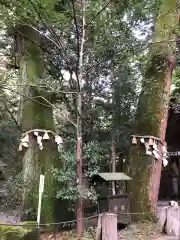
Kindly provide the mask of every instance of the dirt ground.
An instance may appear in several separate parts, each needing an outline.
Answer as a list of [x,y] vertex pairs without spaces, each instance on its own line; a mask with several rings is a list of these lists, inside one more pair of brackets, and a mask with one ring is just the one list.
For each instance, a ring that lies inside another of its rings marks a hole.
[[[119,231],[117,240],[174,240],[179,239],[172,237],[168,237],[160,233],[157,228],[155,224],[145,223],[143,224],[137,224],[131,225],[127,228],[120,231]],[[56,236],[52,234],[47,235],[42,235],[41,238],[43,240],[74,240],[76,239],[75,234],[68,232],[67,232],[60,234],[56,235]],[[91,232],[86,234],[80,239],[85,240],[94,240],[95,238],[94,236],[95,234]]]
[[168,237],[160,233],[156,225],[151,223],[145,223],[143,224],[139,224],[133,225],[133,224],[131,225],[126,229],[120,231],[120,234],[119,239],[122,240],[174,240],[178,238]]

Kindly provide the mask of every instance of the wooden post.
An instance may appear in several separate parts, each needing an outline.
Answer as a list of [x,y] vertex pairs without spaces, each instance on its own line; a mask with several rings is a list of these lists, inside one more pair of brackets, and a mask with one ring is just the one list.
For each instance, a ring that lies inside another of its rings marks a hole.
[[166,234],[169,236],[177,237],[177,239],[180,239],[180,208],[179,208],[172,207],[167,210],[167,216],[165,230]]
[[113,213],[106,213],[102,215],[102,240],[117,240],[117,215]]
[[100,214],[98,220],[98,222],[96,232],[96,236],[95,240],[101,240],[102,238],[101,239],[102,235],[102,214]]
[[160,206],[157,208],[157,212],[156,214],[158,222],[157,221],[158,227],[161,233],[165,232],[164,231],[165,225],[166,225],[167,217],[167,206]]

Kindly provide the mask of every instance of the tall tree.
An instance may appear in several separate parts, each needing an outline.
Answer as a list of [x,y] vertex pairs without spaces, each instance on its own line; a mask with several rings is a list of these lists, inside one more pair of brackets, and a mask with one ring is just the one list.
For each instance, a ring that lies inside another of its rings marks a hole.
[[[37,214],[38,185],[40,174],[45,174],[45,196],[42,203],[42,221],[49,222],[53,220],[54,202],[55,196],[54,187],[54,180],[50,170],[54,166],[56,158],[57,147],[54,139],[49,136],[50,140],[44,140],[43,149],[40,149],[40,145],[37,141],[38,136],[35,136],[33,132],[27,134],[28,131],[33,131],[34,129],[38,129],[46,131],[55,131],[55,126],[53,116],[52,99],[51,94],[46,91],[46,89],[41,89],[37,88],[39,80],[45,77],[45,72],[41,49],[40,48],[40,37],[38,33],[26,25],[16,26],[16,49],[18,50],[17,54],[19,61],[19,84],[21,99],[21,106],[19,114],[21,115],[21,126],[23,137],[28,136],[27,145],[28,145],[27,149],[22,142],[23,152],[22,151],[23,159],[23,176],[24,182],[23,205],[23,219],[34,219]],[[39,138],[43,137],[42,133],[38,132]]]
[[[60,1],[56,0],[36,1],[15,0],[6,4],[7,9],[16,10],[13,16],[21,25],[23,20],[34,34],[29,36],[28,31],[22,32],[23,41],[33,46],[31,50],[28,46],[26,59],[27,58],[33,66],[34,75],[37,79],[41,79],[41,83],[55,89],[53,98],[60,100],[60,104],[55,105],[61,107],[61,111],[56,111],[56,115],[61,120],[63,109],[69,117],[65,117],[71,127],[66,128],[66,137],[77,136],[76,153],[77,151],[77,185],[79,192],[77,203],[78,232],[82,232],[82,218],[83,214],[82,207],[82,193],[81,189],[82,179],[82,139],[86,142],[96,139],[102,142],[108,137],[109,138],[112,127],[120,133],[117,138],[121,135],[122,143],[124,140],[124,135],[129,132],[129,127],[133,116],[133,112],[132,108],[134,99],[133,97],[136,77],[132,76],[135,72],[131,65],[134,60],[134,56],[140,48],[135,47],[137,43],[136,39],[133,35],[133,27],[138,23],[137,18],[144,19],[147,14],[146,7],[142,15],[140,10],[147,2],[150,7],[152,1],[134,1],[128,1],[119,3],[112,1],[87,1],[82,3],[78,1]],[[34,101],[30,101],[32,97],[36,99],[38,94],[36,87],[28,86],[28,98],[26,102],[31,106],[37,106]],[[43,40],[41,46],[36,46],[35,60],[31,58],[35,44],[33,45],[32,41],[38,44],[40,34]],[[51,76],[46,79],[42,78],[45,66]],[[114,78],[110,80],[111,70],[111,62],[113,58],[114,64],[113,70],[115,74]],[[48,105],[51,109],[51,100],[47,95],[47,101],[41,99],[44,105]],[[46,98],[46,94],[40,92],[42,97]],[[64,130],[61,121],[60,131]],[[41,58],[43,52],[45,65]],[[42,71],[39,75],[39,65]],[[38,64],[32,64],[37,60]],[[35,33],[39,33],[36,38]],[[37,111],[32,113],[36,115]],[[24,89],[22,92],[24,96]]]
[[[86,30],[85,31],[86,21],[86,0],[83,0],[81,4],[80,9],[82,9],[81,17],[82,19],[82,24],[81,31],[80,42],[78,42],[79,47],[79,51],[78,56],[79,54],[79,59],[78,66],[76,74],[77,80],[77,115],[76,136],[77,137],[76,144],[76,157],[77,167],[76,172],[77,170],[77,175],[76,179],[80,189],[80,197],[81,198],[77,199],[76,205],[77,225],[77,234],[78,239],[79,239],[84,230],[83,227],[83,202],[82,189],[83,171],[82,173],[83,167],[83,159],[82,138],[82,94],[83,78],[84,70],[83,72],[84,66],[84,51],[85,51],[84,47]],[[73,4],[73,11],[75,11],[74,7],[75,7]],[[76,21],[75,19],[75,23],[76,25]]]
[[[157,137],[163,141],[165,140],[165,136],[168,113],[168,106],[170,95],[170,91],[172,79],[172,73],[175,66],[174,62],[175,60],[175,43],[176,37],[175,32],[177,20],[176,13],[176,1],[163,0],[160,6],[154,29],[153,43],[151,45],[150,55],[145,72],[142,84],[142,90],[139,99],[138,107],[134,127],[134,134],[146,136],[153,136]],[[127,164],[127,172],[133,179],[129,184],[129,190],[131,194],[132,202],[132,212],[148,212],[154,208],[157,202],[160,182],[162,162],[162,158],[158,160],[151,156],[145,155],[145,151],[139,143],[131,147]],[[149,215],[136,215],[136,219],[153,217]]]

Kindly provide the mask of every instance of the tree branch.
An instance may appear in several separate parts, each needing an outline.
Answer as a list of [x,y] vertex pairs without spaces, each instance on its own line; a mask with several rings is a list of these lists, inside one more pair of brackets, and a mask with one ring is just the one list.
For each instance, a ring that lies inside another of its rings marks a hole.
[[78,71],[79,73],[79,69],[80,53],[80,45],[79,41],[80,43],[79,36],[78,24],[77,22],[76,15],[75,4],[74,0],[71,0],[73,8],[73,14],[74,22],[76,30],[77,44],[77,59],[76,70],[76,74],[78,89],[79,92],[80,90],[81,86],[80,88],[79,76]]
[[[54,110],[54,108],[53,104],[48,101],[47,99],[42,96],[32,97],[27,96],[18,92],[13,89],[11,89],[7,87],[3,87],[3,88],[8,90],[14,93],[18,93],[17,94],[33,101],[34,102],[35,102],[43,106],[48,107],[52,107]],[[67,117],[65,116],[59,111],[59,113],[62,117],[68,121],[76,128],[76,124],[71,120]],[[38,97],[42,99],[47,103],[49,104],[43,104],[43,103],[36,100],[35,99],[35,98],[39,98]]]
[[12,119],[20,131],[21,131],[21,127],[20,126],[18,123],[18,122],[15,118],[12,113],[9,109],[7,105],[8,104],[5,104],[5,108],[10,115]]
[[[46,84],[42,84],[38,85],[34,84],[19,84],[9,85],[8,83],[8,87],[23,86],[35,87],[39,88],[37,87],[42,88],[48,88],[48,86],[51,90],[53,95],[53,93],[57,94],[61,93],[62,94],[77,94],[77,92],[65,91],[55,91],[57,90],[53,88]],[[5,85],[0,84],[1,87],[6,87],[7,84]]]
[[90,25],[93,23],[93,22],[97,17],[98,16],[101,14],[112,1],[113,0],[110,0],[107,4],[106,3],[104,7],[102,7],[102,9],[98,12],[97,13],[94,17],[93,17],[89,23],[85,25],[85,29]]

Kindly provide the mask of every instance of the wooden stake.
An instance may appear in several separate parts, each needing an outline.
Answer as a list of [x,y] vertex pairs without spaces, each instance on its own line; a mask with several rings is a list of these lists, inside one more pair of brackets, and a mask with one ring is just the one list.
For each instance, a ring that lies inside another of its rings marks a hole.
[[102,215],[102,240],[117,240],[117,214],[110,213],[106,213]]
[[165,231],[168,236],[177,237],[174,239],[180,239],[180,217],[179,219],[180,213],[180,208],[176,208],[172,207],[167,210],[167,216],[165,228]]
[[135,136],[134,136],[132,140],[132,144],[137,144],[137,140]]
[[100,214],[98,218],[98,222],[96,232],[96,236],[95,240],[101,240],[102,234],[102,214]]
[[148,142],[150,146],[153,146],[154,142],[152,138],[149,138],[149,142]]

